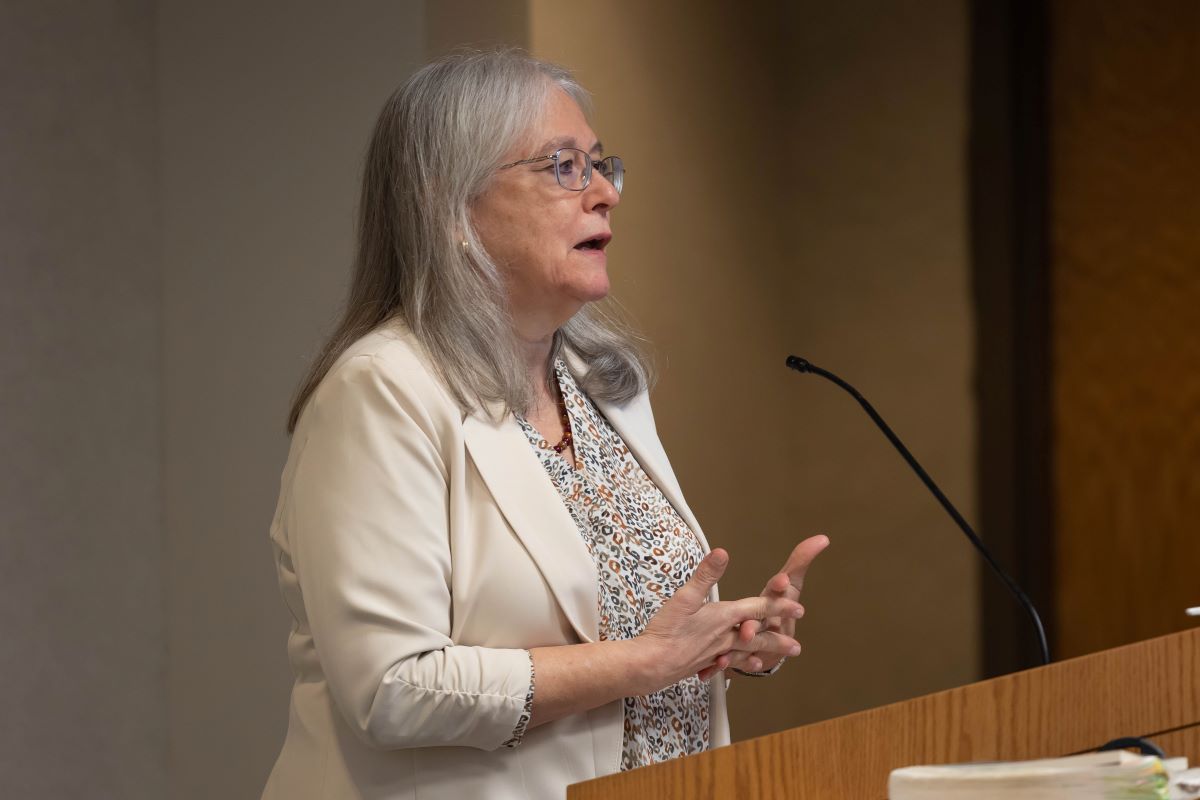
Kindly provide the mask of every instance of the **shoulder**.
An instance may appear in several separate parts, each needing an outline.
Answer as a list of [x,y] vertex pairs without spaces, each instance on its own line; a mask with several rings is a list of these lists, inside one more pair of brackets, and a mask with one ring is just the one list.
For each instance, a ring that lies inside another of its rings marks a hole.
[[301,426],[308,418],[355,413],[403,415],[433,425],[449,422],[461,422],[461,411],[431,366],[423,349],[411,332],[398,323],[375,330],[352,343],[331,367],[314,392],[301,418]]
[[346,369],[351,371],[372,368],[418,379],[425,376],[434,379],[433,372],[428,363],[423,349],[412,332],[400,323],[393,323],[370,332],[348,346],[328,372],[332,376]]

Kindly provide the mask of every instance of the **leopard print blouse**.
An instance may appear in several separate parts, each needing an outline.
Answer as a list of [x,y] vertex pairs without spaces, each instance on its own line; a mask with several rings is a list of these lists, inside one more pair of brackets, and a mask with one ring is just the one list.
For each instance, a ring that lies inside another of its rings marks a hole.
[[[600,640],[625,640],[639,635],[664,602],[691,577],[704,554],[695,535],[640,466],[623,440],[576,384],[564,362],[555,362],[555,371],[569,417],[578,469],[574,467],[519,414],[518,422],[569,511],[595,563],[599,580]],[[624,699],[624,730],[621,769],[625,770],[703,751],[710,745],[709,686],[694,675],[648,696],[628,697]],[[529,716],[525,713],[514,732],[514,743],[519,740]],[[532,707],[532,682],[526,708]]]

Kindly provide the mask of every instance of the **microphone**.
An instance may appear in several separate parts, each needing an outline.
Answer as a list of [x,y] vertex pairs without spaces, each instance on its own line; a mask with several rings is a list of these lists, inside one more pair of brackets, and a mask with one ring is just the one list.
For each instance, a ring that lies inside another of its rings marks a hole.
[[960,513],[921,466],[898,437],[866,399],[851,385],[836,375],[815,365],[803,358],[790,354],[786,360],[786,366],[798,372],[815,374],[835,384],[852,396],[863,408],[946,511],[1031,618],[1035,627],[1041,651],[1043,664],[1050,664],[1049,648],[1041,619],[1033,604],[1012,578],[1007,575],[994,559],[983,543]]

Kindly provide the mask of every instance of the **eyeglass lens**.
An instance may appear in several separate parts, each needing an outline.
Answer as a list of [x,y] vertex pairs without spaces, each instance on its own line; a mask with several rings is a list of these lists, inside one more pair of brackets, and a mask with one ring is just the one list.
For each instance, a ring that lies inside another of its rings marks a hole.
[[619,157],[610,156],[595,162],[585,151],[572,148],[564,148],[557,151],[555,162],[556,177],[561,187],[571,191],[581,191],[587,187],[590,182],[593,167],[620,192],[623,184],[624,165]]
[[622,159],[617,156],[609,156],[594,164],[604,178],[612,184],[618,194],[622,191],[623,185],[624,168]]

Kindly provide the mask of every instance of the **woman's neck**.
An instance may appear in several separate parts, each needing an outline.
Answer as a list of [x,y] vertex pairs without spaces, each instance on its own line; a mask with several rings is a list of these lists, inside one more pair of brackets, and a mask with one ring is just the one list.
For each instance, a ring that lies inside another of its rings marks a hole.
[[549,357],[553,342],[553,333],[542,338],[532,339],[520,338],[520,346],[532,385],[535,407],[539,408],[546,404],[553,406],[556,402],[549,388]]

